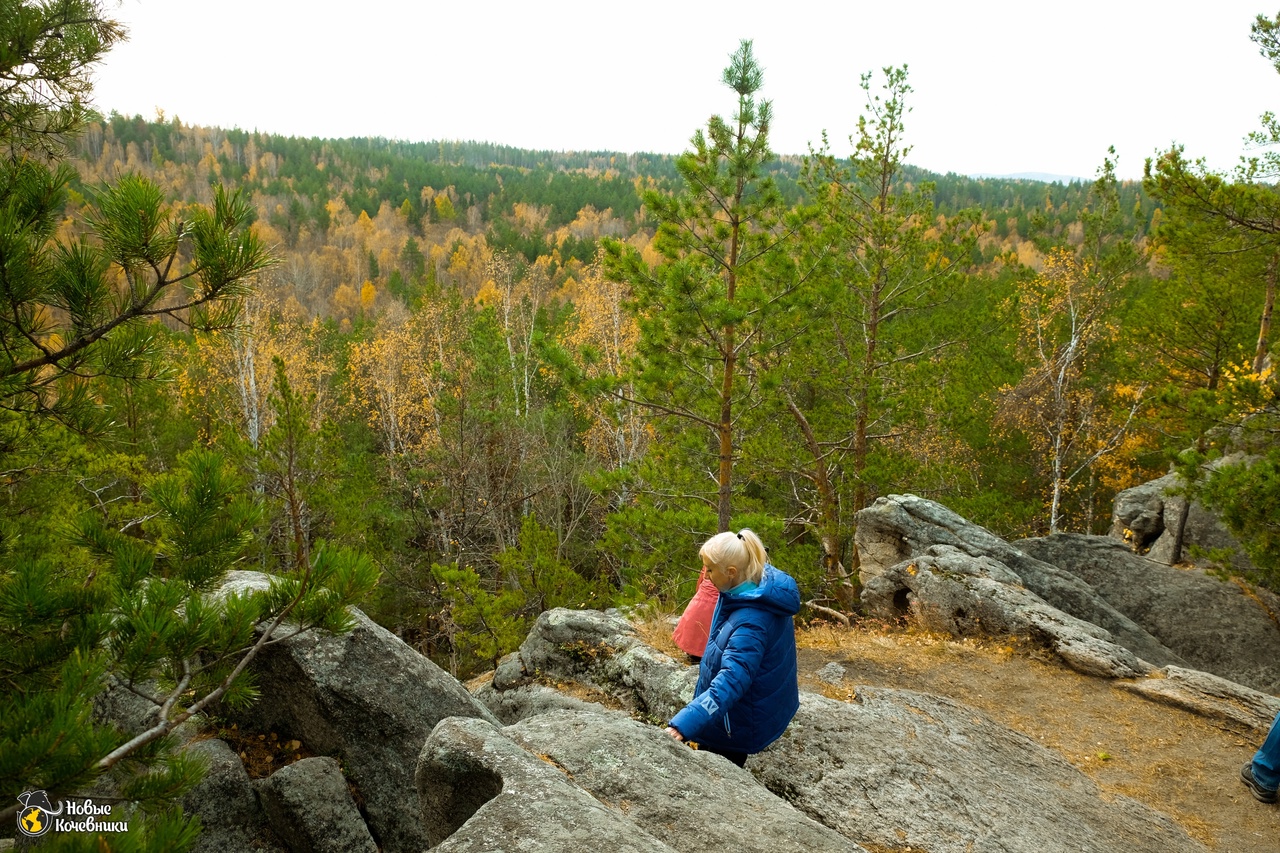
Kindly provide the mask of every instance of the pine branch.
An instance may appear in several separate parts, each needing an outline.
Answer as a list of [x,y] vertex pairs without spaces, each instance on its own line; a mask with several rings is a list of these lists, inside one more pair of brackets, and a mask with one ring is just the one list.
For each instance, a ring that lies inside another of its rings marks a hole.
[[[171,719],[166,717],[178,697],[179,691],[175,690],[162,708],[160,722],[138,735],[100,759],[97,764],[100,769],[107,770],[137,749],[164,736],[224,696],[232,684],[243,672],[258,654],[269,642],[275,632],[302,600],[309,590],[308,586],[313,567],[309,565],[296,595],[261,634],[259,639],[215,689]],[[189,676],[188,662],[184,660],[184,682]]]

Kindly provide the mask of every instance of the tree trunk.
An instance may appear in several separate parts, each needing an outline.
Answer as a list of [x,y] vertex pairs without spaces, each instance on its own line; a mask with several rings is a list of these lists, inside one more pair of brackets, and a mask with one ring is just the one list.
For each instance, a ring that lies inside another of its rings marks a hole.
[[1084,531],[1089,534],[1094,534],[1094,528],[1095,502],[1097,483],[1097,474],[1092,464],[1089,468],[1089,476],[1088,489],[1085,502],[1085,518]]
[[[727,326],[724,330],[722,357],[722,382],[720,394],[720,409],[718,425],[718,497],[717,504],[719,532],[729,531],[731,524],[732,470],[733,450],[732,398],[736,360],[734,326]],[[729,291],[731,299],[733,288],[731,274]]]
[[823,554],[822,560],[827,581],[837,600],[846,611],[856,610],[859,598],[859,592],[843,564],[840,544],[838,506],[834,490],[832,486],[826,461],[818,444],[810,423],[789,394],[784,392],[785,402],[797,423],[814,460],[813,479],[819,495],[819,507],[818,532]]
[[1052,464],[1052,487],[1049,523],[1049,535],[1056,534],[1058,530],[1059,518],[1063,486],[1062,469],[1061,428],[1054,439]]
[[[737,357],[734,325],[724,327],[721,354],[723,366],[718,434],[719,445],[718,498],[717,504],[719,532],[731,530],[731,514],[733,441],[732,398]],[[726,268],[726,298],[731,304],[735,297],[741,223],[737,220],[737,212],[744,190],[744,183],[739,179],[730,217],[731,236]],[[739,134],[740,139],[744,130],[740,123]]]
[[1269,347],[1270,329],[1275,300],[1277,285],[1277,269],[1280,264],[1280,254],[1273,254],[1268,265],[1265,298],[1258,339],[1253,364],[1253,373],[1258,374],[1262,372]]
[[868,307],[868,320],[865,330],[865,342],[863,372],[855,420],[854,457],[854,470],[856,481],[853,512],[857,512],[867,507],[870,502],[869,492],[864,475],[867,467],[869,454],[868,427],[870,422],[871,388],[877,368],[875,361],[881,308],[879,296],[880,286],[878,282],[873,289]]
[[1178,565],[1182,560],[1182,554],[1184,546],[1185,533],[1190,511],[1191,499],[1189,495],[1184,500],[1177,524],[1172,554],[1170,560],[1170,565]]
[[[718,528],[720,532],[729,531],[731,524],[732,464],[733,447],[732,424],[732,396],[734,365],[735,360],[732,355],[725,359],[722,379],[720,419],[718,425],[719,461],[718,470]],[[727,334],[728,341],[732,342],[732,329]]]
[[259,405],[259,394],[256,381],[256,370],[253,338],[249,336],[233,338],[233,351],[239,375],[237,385],[246,421],[247,435],[251,448],[256,451],[259,446],[262,422],[262,415]]

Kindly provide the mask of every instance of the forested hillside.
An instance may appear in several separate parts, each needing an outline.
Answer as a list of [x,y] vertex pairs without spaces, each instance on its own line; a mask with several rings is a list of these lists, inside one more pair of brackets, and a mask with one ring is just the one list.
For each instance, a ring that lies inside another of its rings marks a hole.
[[[327,539],[367,551],[384,569],[379,617],[464,671],[508,650],[536,613],[547,606],[686,595],[696,568],[693,545],[718,526],[756,527],[817,602],[853,609],[852,514],[882,494],[909,491],[935,497],[1005,536],[1105,528],[1114,492],[1161,472],[1208,427],[1188,416],[1179,396],[1249,373],[1264,293],[1258,251],[1218,256],[1219,280],[1159,237],[1163,212],[1139,183],[1116,181],[1105,158],[1096,183],[1055,184],[925,173],[902,161],[909,87],[904,69],[863,84],[884,99],[852,146],[819,145],[805,158],[772,155],[761,116],[737,113],[739,136],[705,138],[683,157],[612,152],[535,152],[482,143],[303,139],[184,125],[180,120],[90,116],[72,146],[74,175],[60,236],[72,240],[89,229],[99,188],[138,175],[157,186],[174,218],[225,188],[248,203],[253,233],[272,256],[231,327],[197,336],[170,322],[162,383],[103,390],[102,403],[115,413],[114,449],[143,471],[165,471],[194,446],[229,454],[268,508],[254,538],[258,564],[269,569]],[[735,205],[753,205],[739,241],[764,240],[750,261],[730,259],[717,220]],[[748,140],[757,140],[736,198],[716,196],[715,179]],[[288,470],[271,474],[280,441],[291,445]],[[23,483],[53,489],[52,471]],[[728,277],[748,294],[725,299]],[[115,480],[88,490],[137,489]],[[1203,346],[1205,322],[1218,338]]]
[[[65,0],[55,11],[11,3],[25,15],[0,70],[36,69],[64,100],[5,88],[0,205],[0,449],[1,659],[18,662],[8,677],[48,705],[14,705],[27,715],[87,714],[81,690],[104,668],[160,679],[162,711],[150,741],[121,746],[99,731],[44,787],[69,791],[215,701],[248,701],[253,687],[237,680],[256,625],[344,627],[342,606],[354,602],[458,675],[487,667],[515,646],[544,609],[686,599],[698,574],[697,544],[718,530],[752,527],[797,580],[810,612],[858,614],[854,514],[888,493],[923,494],[1006,537],[1106,529],[1115,492],[1179,466],[1243,539],[1264,583],[1280,588],[1271,315],[1280,255],[1275,163],[1263,156],[1235,176],[1213,175],[1177,150],[1150,164],[1145,182],[1120,182],[1105,151],[1094,183],[1057,184],[930,174],[908,164],[911,90],[905,66],[864,77],[864,116],[854,140],[816,141],[807,157],[778,156],[770,149],[768,85],[748,41],[729,60],[724,101],[679,157],[635,153],[525,151],[486,143],[302,139],[86,112],[87,69],[121,34],[90,0]],[[269,599],[202,603],[211,584],[231,567],[257,568],[284,579]],[[6,779],[32,779],[49,745],[23,741],[30,763],[7,768]],[[1209,473],[1217,455],[1244,447],[1254,455]]]
[[[333,140],[301,139],[248,131],[185,127],[179,119],[112,116],[91,119],[76,146],[80,179],[88,185],[137,171],[165,181],[176,198],[196,200],[211,180],[241,188],[255,198],[260,220],[278,229],[281,244],[293,249],[301,227],[322,235],[330,225],[329,204],[339,198],[353,215],[376,217],[385,204],[401,213],[412,225],[413,236],[421,243],[432,224],[457,224],[487,231],[487,243],[496,251],[517,251],[532,263],[538,250],[564,247],[521,241],[507,225],[518,217],[517,205],[544,208],[543,234],[571,224],[585,207],[610,211],[631,230],[641,226],[639,187],[655,187],[671,192],[679,183],[674,156],[641,153],[528,151],[485,143],[449,141],[413,143],[380,139]],[[976,207],[987,213],[991,235],[1014,244],[1039,232],[1060,232],[1073,223],[1087,196],[1088,183],[1048,184],[1035,181],[934,174],[903,163],[898,177],[907,185],[931,183],[933,200],[942,214]],[[784,156],[763,165],[789,203],[800,201],[804,157]],[[1147,229],[1156,206],[1135,182],[1120,185],[1121,202],[1128,224]],[[593,245],[574,241],[567,254],[588,261]],[[986,260],[991,260],[1000,244],[990,242]]]
[[[390,621],[449,649],[456,616],[473,650],[493,654],[519,634],[510,616],[577,597],[680,596],[691,578],[689,548],[709,523],[695,437],[681,460],[654,453],[665,437],[661,395],[638,404],[615,383],[636,381],[643,312],[635,310],[635,283],[602,260],[605,241],[631,247],[647,268],[664,264],[658,217],[641,195],[678,196],[683,186],[675,157],[610,153],[528,152],[486,144],[297,139],[116,116],[91,120],[77,140],[71,214],[101,185],[134,174],[155,182],[179,215],[185,205],[208,203],[218,185],[239,192],[255,211],[253,230],[279,262],[262,274],[237,329],[207,338],[174,337],[173,382],[139,414],[184,430],[163,458],[191,442],[256,451],[277,418],[271,402],[278,377],[310,402],[307,428],[319,436],[313,467],[344,466],[340,477],[307,470],[305,538],[350,538],[387,560]],[[818,306],[845,272],[824,268],[791,309],[805,316],[783,357],[797,373],[783,394],[751,401],[757,422],[742,425],[750,456],[733,451],[747,485],[734,512],[768,534],[822,594],[822,549],[830,567],[847,562],[851,512],[890,490],[942,495],[1004,533],[1046,530],[1045,467],[1012,420],[1008,391],[1019,375],[1013,300],[1057,245],[1080,245],[1090,210],[1107,203],[1107,239],[1143,246],[1156,208],[1138,184],[1068,185],[931,175],[901,162],[898,150],[881,150],[867,165],[891,170],[878,195],[903,210],[878,226],[900,231],[882,254],[907,253],[898,300],[904,316],[880,345],[919,349],[893,378],[913,412],[909,429],[882,387],[876,413],[866,406],[861,449],[837,426],[855,400],[882,380],[850,349],[858,331],[847,325],[843,367],[799,366],[817,347]],[[749,179],[774,186],[776,217],[794,216],[791,277],[817,242],[849,242],[827,230],[847,212],[821,209],[823,186],[853,179],[848,159],[817,152],[809,159],[761,157]],[[1165,463],[1154,446],[1137,469],[1138,447],[1074,482],[1065,526],[1103,525],[1111,493]],[[482,622],[512,632],[475,641],[476,599],[457,598],[469,582],[505,612]],[[517,584],[503,562],[538,553],[558,575]],[[870,307],[861,293],[841,310],[853,324]],[[1153,281],[1145,262],[1125,275]],[[295,534],[282,519],[271,526],[286,540]],[[139,423],[138,439],[157,430]]]

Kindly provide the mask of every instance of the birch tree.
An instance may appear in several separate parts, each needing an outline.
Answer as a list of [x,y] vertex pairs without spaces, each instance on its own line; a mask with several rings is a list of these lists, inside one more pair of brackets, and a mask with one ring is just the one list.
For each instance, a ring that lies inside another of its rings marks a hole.
[[1019,325],[1018,351],[1026,373],[1016,385],[1002,389],[1001,422],[1024,432],[1047,469],[1048,532],[1059,532],[1063,521],[1063,504],[1069,489],[1094,472],[1096,463],[1119,447],[1143,402],[1146,388],[1099,371],[1101,350],[1116,339],[1119,331],[1114,312],[1126,285],[1145,257],[1133,236],[1119,232],[1118,198],[1113,161],[1108,157],[1092,189],[1088,208],[1081,214],[1082,240],[1078,247],[1058,247],[1050,252],[1040,273],[1026,283],[1017,297],[1016,313]]

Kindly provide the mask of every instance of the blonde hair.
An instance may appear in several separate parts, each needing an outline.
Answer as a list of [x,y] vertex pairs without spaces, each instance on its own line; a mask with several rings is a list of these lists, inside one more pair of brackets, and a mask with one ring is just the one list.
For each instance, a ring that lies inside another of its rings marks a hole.
[[699,552],[701,558],[707,567],[725,570],[732,566],[739,569],[741,573],[738,577],[742,581],[760,583],[767,558],[765,545],[751,529],[744,528],[737,533],[722,532],[712,537],[704,543]]

